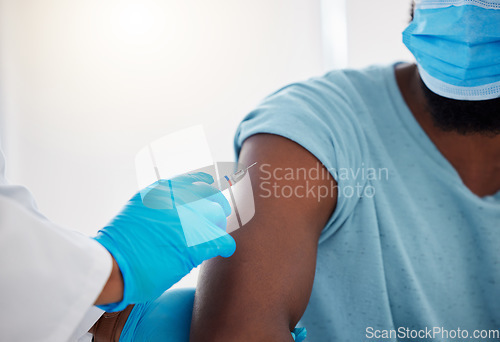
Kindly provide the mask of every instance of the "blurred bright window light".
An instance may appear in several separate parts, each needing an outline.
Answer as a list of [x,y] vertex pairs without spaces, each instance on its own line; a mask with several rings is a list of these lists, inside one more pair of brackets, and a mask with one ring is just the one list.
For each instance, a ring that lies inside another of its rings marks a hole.
[[161,23],[162,21],[160,17],[162,12],[158,10],[154,3],[150,2],[126,2],[117,4],[113,11],[112,22],[113,28],[118,37],[127,41],[146,38],[151,35],[157,33],[160,28],[161,31]]

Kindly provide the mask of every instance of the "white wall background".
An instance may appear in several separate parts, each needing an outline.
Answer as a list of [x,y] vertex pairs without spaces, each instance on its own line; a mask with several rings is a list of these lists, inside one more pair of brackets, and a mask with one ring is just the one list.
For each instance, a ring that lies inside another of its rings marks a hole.
[[359,66],[408,58],[408,54],[401,42],[401,33],[408,20],[409,1],[385,0],[376,2],[363,0],[212,0],[109,0],[105,1],[43,0],[0,0],[0,131],[7,162],[7,175],[11,181],[26,185],[33,192],[41,211],[53,221],[67,228],[93,234],[113,216],[136,189],[134,166],[134,154],[148,142],[172,131],[198,123],[205,125],[214,160],[233,160],[232,137],[239,120],[265,95],[287,83],[316,75],[333,66]]
[[373,64],[384,64],[397,61],[410,61],[414,59],[402,42],[402,32],[406,27],[410,20],[410,16],[411,0],[380,0],[376,1],[360,0],[346,0],[346,10],[348,58],[348,66],[357,68]]

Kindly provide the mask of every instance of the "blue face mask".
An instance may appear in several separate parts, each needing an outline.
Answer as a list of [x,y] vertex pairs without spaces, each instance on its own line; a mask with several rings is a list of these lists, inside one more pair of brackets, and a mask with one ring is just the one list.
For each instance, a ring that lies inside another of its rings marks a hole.
[[445,97],[460,100],[485,100],[500,97],[500,0],[421,0],[416,3],[414,19],[403,33],[403,42],[414,55],[418,65],[421,78],[428,88],[435,93]]

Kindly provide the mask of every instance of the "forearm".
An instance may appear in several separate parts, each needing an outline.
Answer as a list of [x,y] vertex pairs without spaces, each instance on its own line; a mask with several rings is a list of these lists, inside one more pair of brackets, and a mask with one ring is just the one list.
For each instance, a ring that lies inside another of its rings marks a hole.
[[108,313],[104,313],[98,321],[92,327],[89,331],[94,337],[93,342],[118,342],[120,338],[121,333],[130,314],[134,306],[135,305],[129,305],[125,310],[118,312]]
[[124,287],[123,278],[120,270],[114,258],[113,259],[112,270],[107,282],[104,287],[99,296],[96,300],[94,304],[97,305],[102,305],[106,304],[119,302],[122,300]]
[[[131,305],[122,311],[110,313],[104,313],[98,321],[92,327],[89,332],[93,334],[95,342],[111,342],[118,341],[122,330],[133,305]],[[113,260],[112,270],[107,282],[99,296],[95,301],[95,305],[100,305],[118,302],[122,300],[124,287],[122,274],[114,258],[112,258]]]

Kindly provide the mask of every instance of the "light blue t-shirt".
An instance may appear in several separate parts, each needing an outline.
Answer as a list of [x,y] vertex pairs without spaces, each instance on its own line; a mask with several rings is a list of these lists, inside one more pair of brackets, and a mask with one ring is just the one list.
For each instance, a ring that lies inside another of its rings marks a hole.
[[[316,273],[311,299],[300,323],[308,329],[308,342],[411,341],[454,341],[451,335],[468,333],[468,341],[500,341],[500,338],[469,338],[478,330],[500,330],[500,193],[482,198],[475,195],[463,184],[457,172],[439,151],[419,125],[405,103],[396,83],[394,65],[370,67],[362,70],[341,70],[285,87],[268,97],[244,119],[238,129],[235,140],[237,154],[245,138],[258,133],[269,133],[283,136],[300,144],[318,158],[339,183],[338,203],[335,211],[322,233],[318,251]],[[431,336],[426,330],[443,327],[449,332]]]

